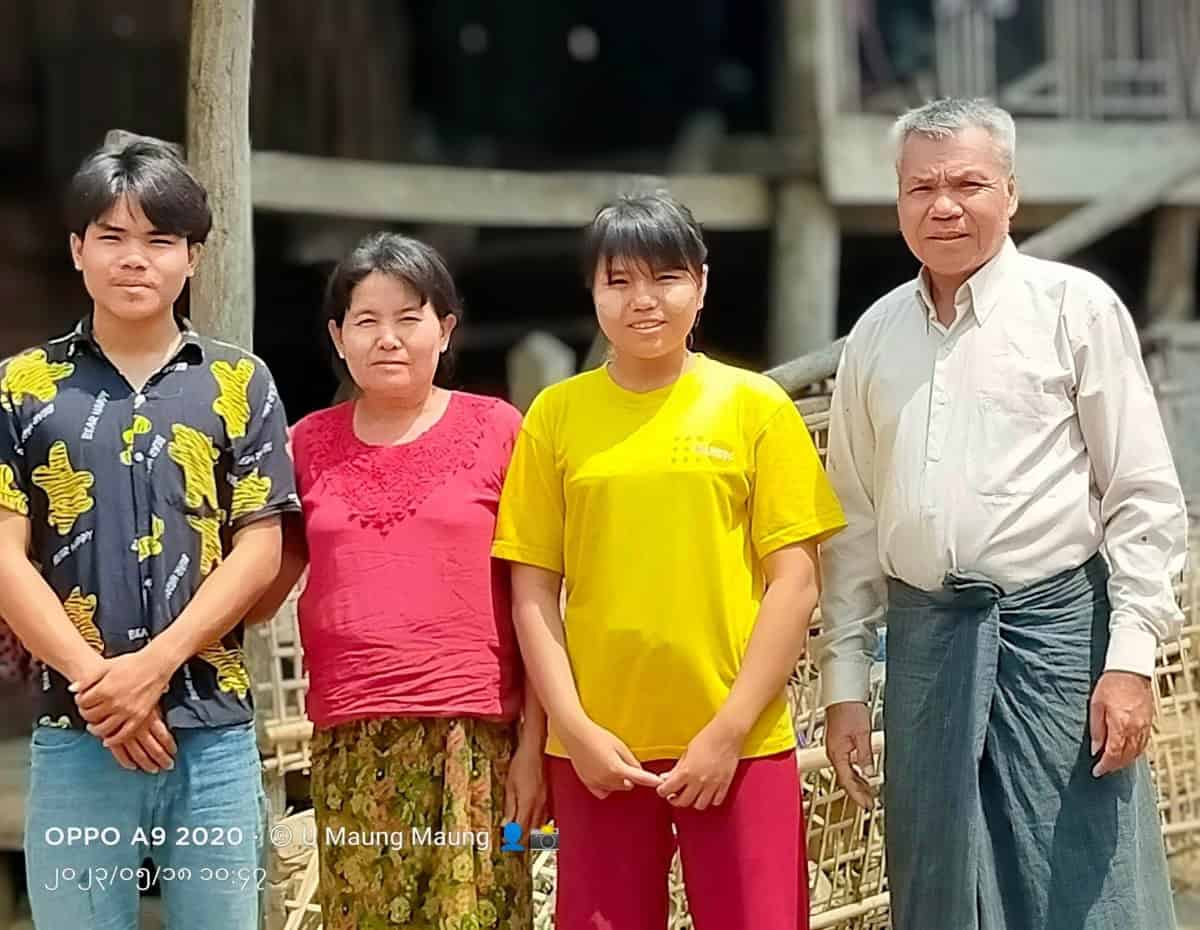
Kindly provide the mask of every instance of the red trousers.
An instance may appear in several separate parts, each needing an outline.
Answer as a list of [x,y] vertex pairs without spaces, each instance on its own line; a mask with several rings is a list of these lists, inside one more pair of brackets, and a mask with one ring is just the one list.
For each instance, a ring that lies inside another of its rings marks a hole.
[[[668,876],[670,861],[678,843],[691,915],[698,930],[808,930],[808,877],[798,773],[794,751],[771,756],[741,760],[723,805],[702,810],[673,807],[650,788],[637,787],[599,800],[584,787],[568,759],[549,759],[549,778],[554,814],[559,834],[556,930],[665,930],[668,917]],[[657,773],[667,772],[676,763],[666,760],[643,763],[644,768]]]

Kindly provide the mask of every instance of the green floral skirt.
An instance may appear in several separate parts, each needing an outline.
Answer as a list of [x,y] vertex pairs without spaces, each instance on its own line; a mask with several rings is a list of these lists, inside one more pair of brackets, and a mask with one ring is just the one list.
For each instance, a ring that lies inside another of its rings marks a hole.
[[314,733],[312,785],[320,859],[320,896],[324,930],[382,930],[399,927],[427,930],[529,930],[532,926],[532,880],[527,853],[501,852],[505,784],[516,738],[515,726],[472,719],[390,718],[349,723]]

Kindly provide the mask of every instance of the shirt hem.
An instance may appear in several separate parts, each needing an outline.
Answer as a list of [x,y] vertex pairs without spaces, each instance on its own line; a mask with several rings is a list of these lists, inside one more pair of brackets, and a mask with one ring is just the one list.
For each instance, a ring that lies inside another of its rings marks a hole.
[[[753,759],[777,754],[784,751],[797,749],[796,735],[792,734],[786,739],[762,741],[750,748],[745,748],[739,755],[739,759]],[[666,745],[668,746],[629,747],[634,756],[641,762],[645,762],[680,759],[686,750],[686,745]],[[560,758],[569,759],[566,751],[549,743],[545,751],[545,755]]]
[[824,536],[845,528],[848,524],[844,515],[834,512],[819,515],[807,523],[794,525],[770,534],[756,544],[761,554],[766,555],[784,546]]
[[241,515],[230,524],[230,529],[236,532],[253,523],[270,517],[290,513],[299,513],[303,511],[300,505],[290,501],[286,501],[275,505],[268,506],[252,513]]
[[550,554],[545,550],[536,550],[505,543],[494,543],[491,552],[493,557],[506,561],[529,565],[545,569],[560,574],[564,572],[562,560]]
[[486,719],[491,722],[506,723],[519,719],[520,710],[507,714],[503,709],[461,708],[427,708],[397,707],[393,708],[374,709],[358,712],[314,716],[310,713],[308,718],[313,724],[314,728],[325,730],[356,722],[392,718],[417,719],[423,718],[438,719],[468,718],[475,719]]

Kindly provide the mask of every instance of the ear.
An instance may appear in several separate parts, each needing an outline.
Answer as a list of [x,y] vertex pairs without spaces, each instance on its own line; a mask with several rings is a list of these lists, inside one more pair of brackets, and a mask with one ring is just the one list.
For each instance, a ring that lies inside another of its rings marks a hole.
[[345,360],[345,355],[340,328],[336,322],[331,319],[327,324],[329,334],[339,358]]
[[443,352],[447,351],[451,335],[457,326],[457,317],[453,314],[448,314],[439,320],[442,334],[440,351]]
[[190,243],[188,247],[188,266],[187,277],[192,277],[196,271],[204,248],[201,243]]
[[707,289],[709,269],[709,265],[705,264],[702,267],[702,272],[699,284],[699,297],[698,308],[703,308]]
[[1011,220],[1017,211],[1019,203],[1019,196],[1015,176],[1010,176],[1007,183],[1009,198],[1008,216]]
[[71,233],[69,237],[69,247],[74,267],[76,271],[82,271],[82,261],[83,241],[77,234]]

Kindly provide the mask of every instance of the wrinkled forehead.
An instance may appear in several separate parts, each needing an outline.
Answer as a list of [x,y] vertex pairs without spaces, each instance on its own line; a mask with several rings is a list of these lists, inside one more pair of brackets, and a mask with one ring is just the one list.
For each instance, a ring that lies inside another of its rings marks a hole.
[[972,128],[941,136],[912,133],[904,142],[897,165],[897,172],[901,179],[949,176],[960,177],[971,174],[993,177],[1007,173],[1000,146],[986,129]]

